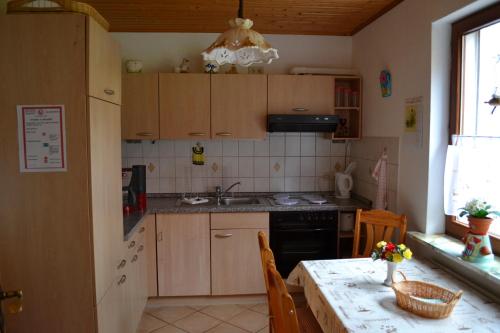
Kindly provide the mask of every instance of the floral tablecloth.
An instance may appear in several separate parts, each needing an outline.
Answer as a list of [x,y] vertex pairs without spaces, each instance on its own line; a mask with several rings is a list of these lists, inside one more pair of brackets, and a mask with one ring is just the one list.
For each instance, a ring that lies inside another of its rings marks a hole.
[[443,319],[426,319],[405,311],[397,306],[394,291],[382,284],[386,276],[387,267],[386,262],[358,259],[301,261],[290,274],[287,280],[287,284],[303,286],[306,299],[317,320],[325,333],[348,332],[382,332],[386,333],[405,332],[431,333],[468,332],[500,332],[500,306],[457,279],[431,262],[415,259],[398,264],[398,269],[403,271],[409,280],[420,280],[436,284],[454,291],[461,289],[465,292],[450,317]]

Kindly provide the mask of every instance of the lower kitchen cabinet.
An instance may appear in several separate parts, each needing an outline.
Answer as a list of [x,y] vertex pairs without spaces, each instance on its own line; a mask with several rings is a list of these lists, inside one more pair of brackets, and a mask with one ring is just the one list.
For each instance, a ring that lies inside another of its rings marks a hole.
[[158,280],[158,296],[189,296],[210,295],[210,216],[207,212],[203,214],[157,214],[157,258]]
[[262,229],[268,236],[269,230],[269,213],[216,213],[211,215],[211,273],[212,295],[228,295],[261,294],[266,292],[261,265],[257,234]]
[[149,214],[145,219],[144,223],[146,227],[145,236],[145,254],[147,263],[146,264],[147,276],[148,296],[153,297],[158,296],[157,271],[157,264],[156,231],[156,218],[155,214]]

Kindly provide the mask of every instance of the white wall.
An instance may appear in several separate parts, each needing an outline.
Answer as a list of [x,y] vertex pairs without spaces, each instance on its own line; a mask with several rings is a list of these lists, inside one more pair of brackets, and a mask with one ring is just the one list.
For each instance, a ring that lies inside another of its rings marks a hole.
[[[450,64],[449,55],[449,27],[451,22],[493,2],[486,0],[473,1],[469,0],[406,0],[362,30],[353,37],[353,66],[359,70],[364,79],[363,103],[364,107],[363,136],[400,136],[400,164],[398,198],[398,211],[407,214],[409,218],[410,228],[426,232],[444,232],[444,217],[442,201],[442,180],[446,147],[448,107],[448,92],[447,85]],[[408,140],[404,133],[404,98],[423,96],[423,136],[422,145],[415,144],[414,140]],[[391,70],[393,82],[392,97],[381,98],[378,76],[382,69]],[[453,12],[453,18],[444,18]]]
[[[214,41],[218,35],[214,33],[112,33],[113,37],[121,44],[122,59],[139,59],[143,61],[145,72],[159,71],[172,72],[174,66],[178,66],[184,56],[190,60],[191,72],[202,72],[203,63],[200,53]],[[273,35],[272,35],[265,35],[266,40],[275,48],[277,48],[280,58],[269,65],[265,65],[264,69],[266,73],[287,73],[291,67],[298,66],[350,68],[352,57],[352,37],[336,36]]]

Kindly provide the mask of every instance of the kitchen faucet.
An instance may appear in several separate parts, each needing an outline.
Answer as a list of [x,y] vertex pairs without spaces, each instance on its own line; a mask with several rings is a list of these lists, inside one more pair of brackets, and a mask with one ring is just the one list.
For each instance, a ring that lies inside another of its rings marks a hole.
[[222,186],[216,186],[215,189],[215,194],[217,202],[217,205],[221,205],[220,204],[222,197],[234,187],[237,185],[240,185],[241,183],[242,182],[238,181],[229,186],[226,190],[222,191]]

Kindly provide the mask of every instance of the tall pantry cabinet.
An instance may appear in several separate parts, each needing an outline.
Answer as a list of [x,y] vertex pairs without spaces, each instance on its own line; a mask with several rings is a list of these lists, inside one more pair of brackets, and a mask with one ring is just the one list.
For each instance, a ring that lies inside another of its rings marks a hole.
[[[121,305],[108,299],[116,297],[115,287],[124,274],[116,269],[122,260],[123,230],[121,207],[121,162],[120,143],[121,63],[118,47],[107,32],[89,17],[75,13],[21,14],[0,16],[0,117],[0,182],[2,189],[0,197],[0,284],[3,290],[23,289],[23,312],[6,318],[7,332],[89,333],[98,331],[98,327],[107,327],[106,333],[135,331],[131,326],[122,330],[106,322],[110,310],[105,304]],[[65,105],[66,153],[67,171],[20,173],[16,105]]]

